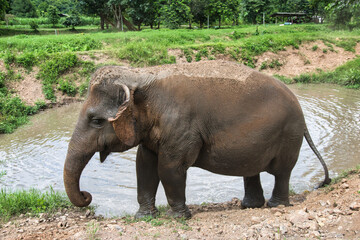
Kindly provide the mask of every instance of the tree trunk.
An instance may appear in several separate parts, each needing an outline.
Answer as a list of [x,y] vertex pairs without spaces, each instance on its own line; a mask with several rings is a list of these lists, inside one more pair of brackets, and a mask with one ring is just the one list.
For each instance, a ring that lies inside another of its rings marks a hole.
[[221,15],[219,18],[219,30],[221,27]]
[[189,20],[189,29],[192,29],[192,22],[190,17]]
[[136,31],[137,30],[135,26],[130,22],[122,16],[122,20],[125,25],[127,26],[128,30],[132,31]]
[[101,30],[104,30],[105,20],[104,16],[102,15],[100,15],[100,22],[101,20],[100,24]]

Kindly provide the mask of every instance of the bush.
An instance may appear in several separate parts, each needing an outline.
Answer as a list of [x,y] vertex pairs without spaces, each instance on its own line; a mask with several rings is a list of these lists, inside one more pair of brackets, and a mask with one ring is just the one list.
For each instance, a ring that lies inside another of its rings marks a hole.
[[72,27],[72,30],[75,30],[75,26],[79,26],[81,24],[81,20],[78,14],[74,14],[66,18],[62,24],[67,27]]
[[37,59],[33,53],[31,52],[27,52],[17,57],[16,62],[23,67],[29,70],[36,64],[37,60]]
[[32,29],[36,32],[38,32],[37,28],[38,29],[39,28],[38,24],[34,21],[31,21],[29,24],[31,28]]
[[43,80],[43,91],[45,95],[46,99],[54,101],[56,100],[53,88],[53,85],[56,85],[58,82],[58,77],[70,69],[74,67],[78,64],[78,60],[76,55],[72,53],[66,53],[64,54],[55,54],[48,60],[40,66],[40,71],[38,76]]
[[349,71],[345,73],[345,75],[342,80],[342,84],[351,88],[360,88],[360,70],[358,69],[350,69]]
[[58,90],[60,90],[64,93],[70,96],[75,96],[77,92],[77,88],[73,81],[71,81],[67,79],[61,79],[59,82]]

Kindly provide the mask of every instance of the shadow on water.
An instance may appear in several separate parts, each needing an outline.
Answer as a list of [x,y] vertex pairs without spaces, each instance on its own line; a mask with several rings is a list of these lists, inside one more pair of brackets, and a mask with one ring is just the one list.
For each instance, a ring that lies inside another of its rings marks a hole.
[[[80,109],[80,104],[76,103],[61,108],[53,109],[37,115],[32,118],[32,123],[19,129],[13,135],[0,135],[0,171],[6,170],[6,175],[0,179],[0,186],[12,188],[31,188],[48,189],[51,185],[57,190],[64,191],[62,172],[68,144]],[[322,154],[329,167],[332,176],[359,164],[360,150],[359,146],[360,126],[360,96],[359,91],[350,90],[330,85],[291,85],[291,89],[297,95],[302,106],[310,133],[318,149]],[[136,148],[123,153],[112,153],[102,165],[97,153],[82,173],[80,188],[93,194],[93,203],[98,205],[98,213],[110,216],[128,213],[133,214],[137,210],[135,162]],[[243,185],[242,178],[218,175],[196,168],[190,168],[188,172],[187,189],[187,203],[218,202],[227,201],[234,197],[243,198]],[[297,193],[314,188],[323,178],[323,169],[315,156],[304,140],[298,162],[293,171],[290,184]],[[274,180],[272,176],[262,172],[261,176],[266,198],[270,197]],[[166,199],[162,186],[160,186],[157,198],[157,204],[166,204]]]

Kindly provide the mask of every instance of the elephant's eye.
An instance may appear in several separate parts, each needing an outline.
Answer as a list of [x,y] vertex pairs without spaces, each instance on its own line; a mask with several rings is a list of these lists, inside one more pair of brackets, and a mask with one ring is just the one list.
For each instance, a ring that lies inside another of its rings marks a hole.
[[99,128],[103,127],[104,121],[105,123],[105,119],[99,118],[92,118],[90,123],[92,127]]

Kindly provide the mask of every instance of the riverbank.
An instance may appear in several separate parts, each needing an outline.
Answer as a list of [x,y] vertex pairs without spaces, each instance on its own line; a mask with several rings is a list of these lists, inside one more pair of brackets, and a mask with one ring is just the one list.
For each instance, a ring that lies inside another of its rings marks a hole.
[[0,38],[0,133],[10,133],[29,120],[28,116],[34,114],[44,108],[65,103],[75,99],[83,99],[86,94],[89,78],[96,68],[106,65],[118,65],[139,67],[209,60],[224,60],[240,62],[251,67],[275,76],[287,83],[315,83],[319,82],[332,83],[354,88],[360,88],[360,61],[358,57],[360,53],[359,30],[349,31],[333,31],[327,25],[301,24],[302,25],[284,26],[270,25],[265,27],[261,26],[243,26],[218,29],[187,30],[183,29],[175,30],[164,29],[160,30],[146,30],[139,32],[105,32],[83,33],[58,35],[19,35]]
[[285,207],[253,209],[240,209],[241,200],[235,198],[229,202],[212,204],[190,205],[193,216],[190,220],[177,219],[179,220],[162,217],[154,219],[145,219],[138,221],[129,216],[118,218],[105,219],[101,217],[94,217],[90,211],[84,212],[62,210],[53,215],[43,214],[35,218],[23,216],[6,223],[0,224],[0,238],[5,240],[22,239],[162,239],[304,239],[359,239],[360,233],[360,167],[345,174],[340,178],[335,179],[335,183],[324,188],[291,196],[291,207]]

